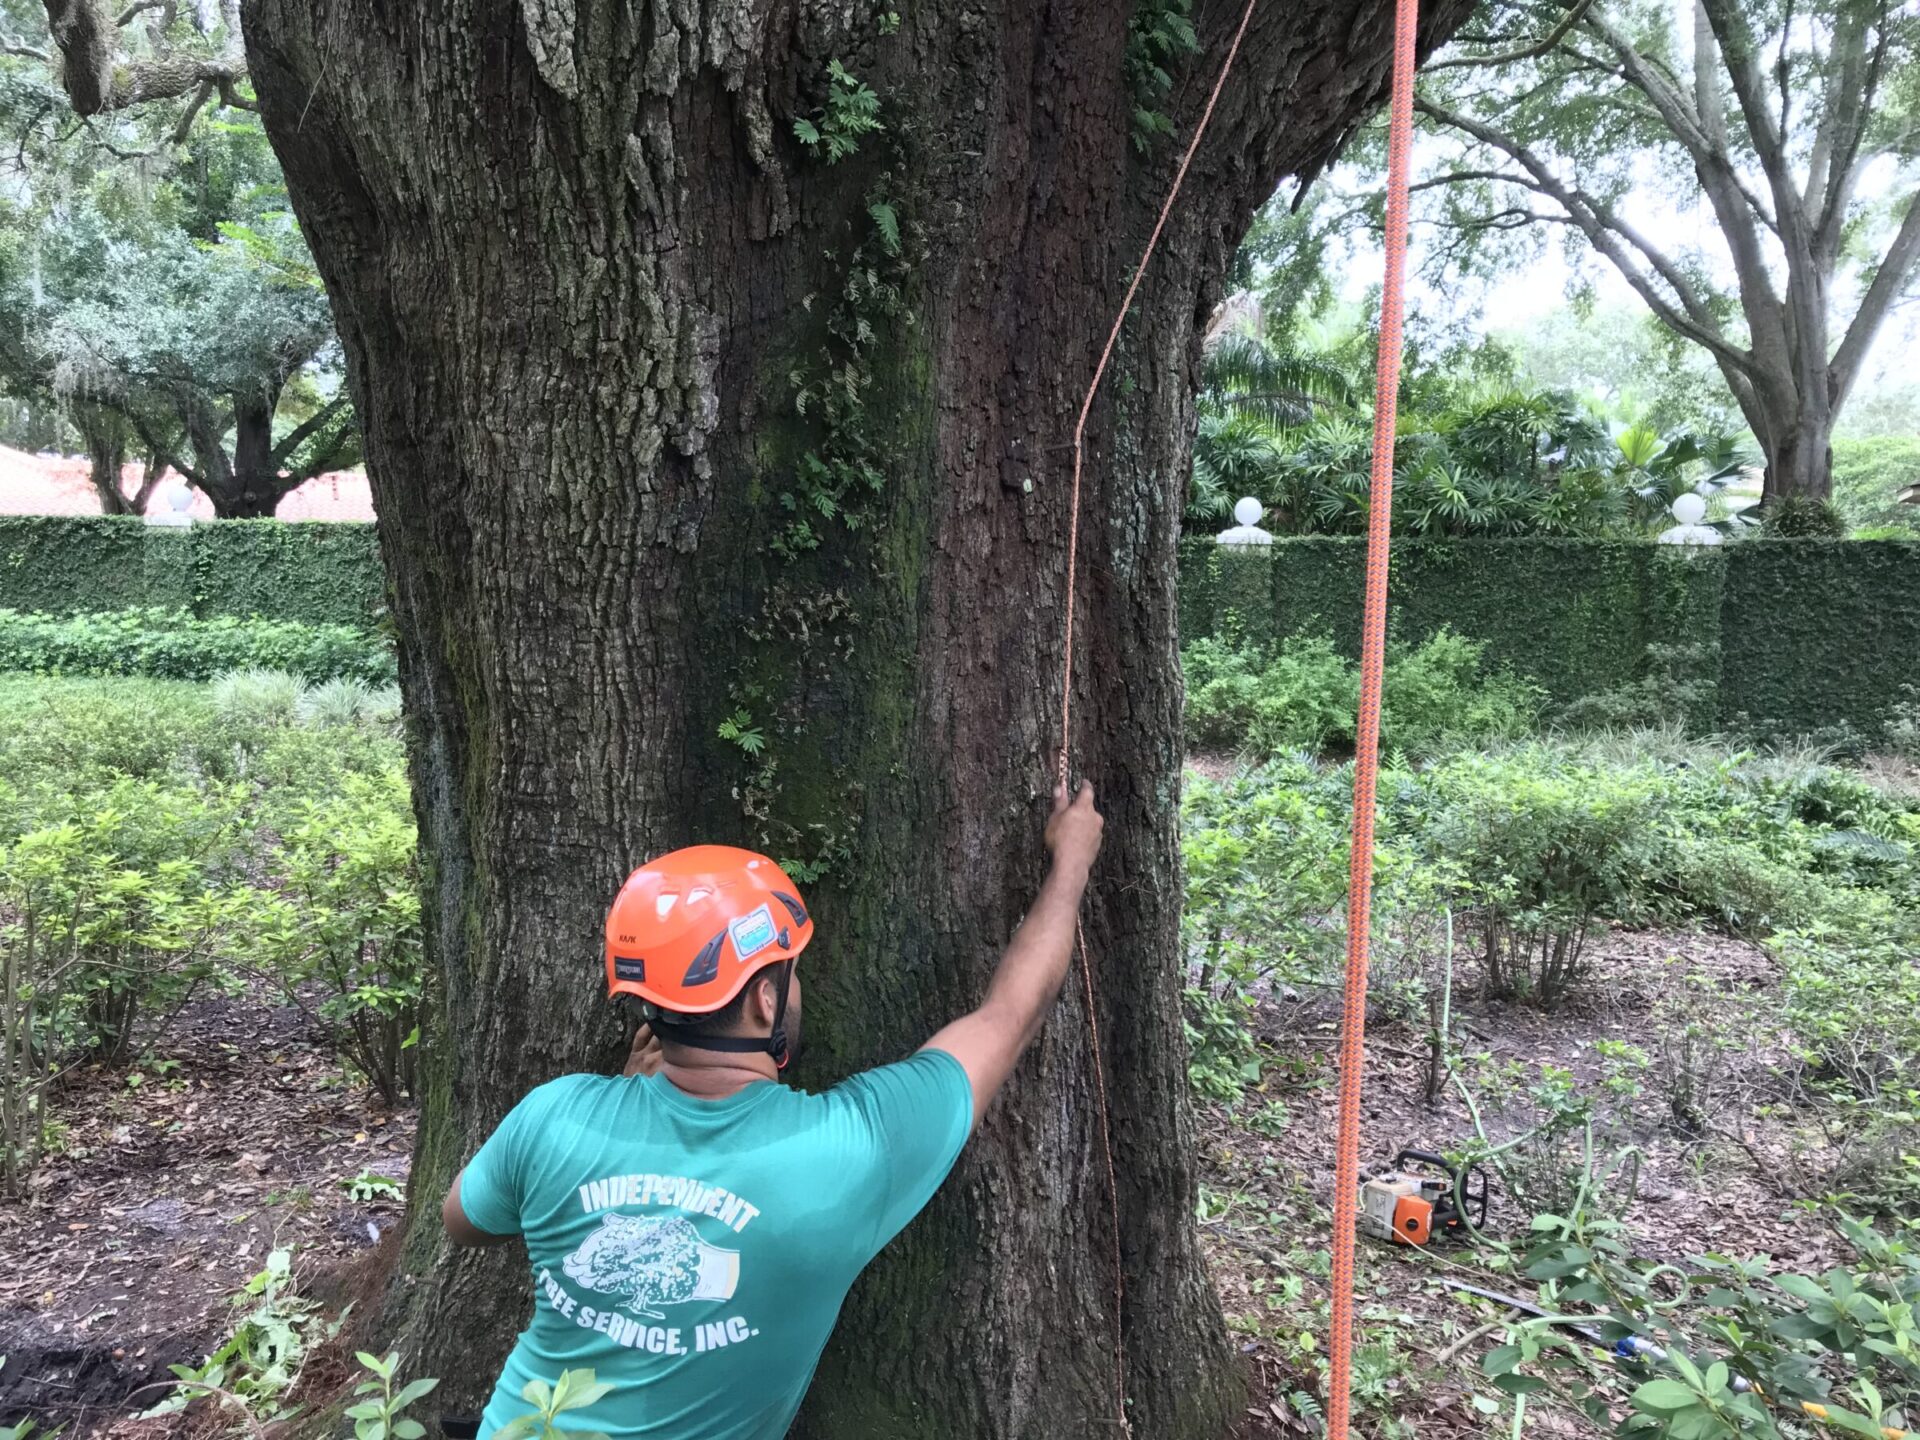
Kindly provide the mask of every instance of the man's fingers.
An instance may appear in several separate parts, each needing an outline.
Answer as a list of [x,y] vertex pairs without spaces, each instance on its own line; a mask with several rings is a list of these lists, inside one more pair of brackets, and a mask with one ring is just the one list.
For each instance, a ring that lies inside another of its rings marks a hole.
[[1056,783],[1053,792],[1053,813],[1057,814],[1066,809],[1069,803],[1069,796],[1067,784],[1064,780]]
[[1094,803],[1094,786],[1090,780],[1083,780],[1078,793],[1075,798],[1075,805],[1091,809]]

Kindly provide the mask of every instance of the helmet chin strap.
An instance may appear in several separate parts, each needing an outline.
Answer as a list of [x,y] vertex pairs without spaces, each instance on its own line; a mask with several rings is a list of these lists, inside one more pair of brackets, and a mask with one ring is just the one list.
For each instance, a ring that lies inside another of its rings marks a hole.
[[664,1038],[684,1047],[733,1054],[766,1054],[772,1057],[778,1069],[785,1070],[792,1057],[786,1025],[786,1016],[793,960],[781,962],[772,1030],[768,1037],[679,1035],[675,1024],[663,1020]]

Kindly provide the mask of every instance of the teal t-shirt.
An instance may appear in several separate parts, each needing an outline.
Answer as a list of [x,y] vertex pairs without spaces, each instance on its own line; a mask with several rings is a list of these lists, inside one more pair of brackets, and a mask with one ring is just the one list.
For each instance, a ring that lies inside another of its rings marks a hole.
[[531,1408],[520,1396],[530,1378],[553,1382],[566,1369],[590,1368],[615,1389],[599,1402],[562,1418],[568,1429],[605,1431],[614,1440],[780,1440],[793,1420],[853,1279],[928,1201],[953,1165],[970,1131],[974,1101],[965,1072],[951,1055],[928,1049],[903,1062],[861,1074],[818,1096],[762,1081],[717,1102],[688,1096],[664,1078],[568,1076],[533,1090],[505,1119],[463,1172],[461,1208],[482,1231],[524,1236],[535,1284],[535,1313],[506,1364],[481,1422],[481,1440]]

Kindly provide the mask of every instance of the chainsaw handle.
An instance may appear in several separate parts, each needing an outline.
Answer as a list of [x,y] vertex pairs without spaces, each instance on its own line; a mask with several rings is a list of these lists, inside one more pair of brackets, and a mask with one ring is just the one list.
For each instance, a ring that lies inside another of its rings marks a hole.
[[1435,1167],[1451,1178],[1458,1180],[1458,1173],[1453,1165],[1442,1156],[1432,1152],[1413,1149],[1404,1149],[1397,1154],[1394,1161],[1394,1168],[1398,1169],[1404,1167],[1409,1160]]

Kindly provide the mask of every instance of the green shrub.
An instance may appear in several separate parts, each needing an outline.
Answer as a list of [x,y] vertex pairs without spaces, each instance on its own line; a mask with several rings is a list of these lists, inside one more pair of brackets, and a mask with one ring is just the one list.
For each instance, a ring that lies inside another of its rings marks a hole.
[[1784,971],[1784,1015],[1808,1084],[1873,1102],[1893,1089],[1904,1090],[1920,1069],[1920,962],[1914,953],[1920,927],[1893,912],[1886,898],[1866,891],[1849,894],[1843,918],[1777,934],[1769,941]]
[[1764,535],[1785,538],[1843,538],[1847,533],[1847,523],[1839,511],[1830,502],[1807,496],[1787,495],[1776,498],[1766,505],[1761,514]]
[[1320,636],[1306,636],[1288,641],[1261,671],[1259,693],[1245,738],[1249,749],[1272,756],[1296,751],[1314,755],[1335,746],[1351,747],[1359,690],[1357,668],[1336,653],[1330,640]]
[[404,764],[403,748],[389,728],[299,726],[271,732],[247,761],[246,777],[285,809],[308,799],[323,799],[339,793],[352,777],[380,777],[399,770]]
[[307,687],[298,676],[280,670],[252,668],[225,672],[215,678],[210,689],[211,702],[216,716],[227,725],[249,730],[257,730],[293,724],[307,692]]
[[131,678],[73,679],[0,673],[0,773],[23,785],[44,779],[70,785],[109,771],[136,777],[160,777],[183,771],[230,779],[235,761],[233,735],[217,721],[204,686],[185,682]]
[[[1242,749],[1265,755],[1350,751],[1354,743],[1359,693],[1359,667],[1339,654],[1325,635],[1291,637],[1270,655],[1255,647],[1231,648],[1214,641],[1197,641],[1186,651],[1189,737],[1203,749]],[[1540,707],[1541,692],[1507,672],[1484,673],[1482,646],[1443,629],[1416,647],[1390,646],[1383,694],[1382,747],[1418,758],[1441,753],[1452,746],[1510,738],[1526,733]]]
[[380,685],[392,682],[396,666],[390,646],[377,636],[345,626],[227,617],[197,619],[184,611],[148,609],[82,614],[64,618],[0,609],[0,669],[47,675],[133,675],[202,681],[231,670],[253,668],[284,670],[313,681],[347,675]]
[[1416,647],[1394,647],[1389,650],[1383,695],[1382,743],[1413,757],[1437,756],[1452,747],[1513,739],[1530,732],[1544,697],[1542,691],[1505,670],[1487,674],[1484,664],[1485,645],[1442,629]]
[[269,862],[275,890],[257,898],[250,947],[296,1001],[306,985],[318,985],[324,994],[320,1012],[338,1050],[391,1104],[413,1092],[424,978],[417,840],[404,770],[392,764],[377,774],[344,774],[335,793],[293,801],[268,817],[281,842]]
[[324,727],[385,726],[397,721],[399,713],[398,691],[392,687],[376,688],[352,677],[341,677],[309,687],[302,693],[296,708],[299,721],[302,725]]
[[1659,858],[1660,784],[1651,772],[1608,770],[1577,764],[1549,747],[1531,747],[1499,756],[1460,755],[1427,772],[1421,784],[1424,848],[1450,866],[1455,897],[1479,933],[1488,992],[1555,1004],[1584,973],[1589,937],[1601,917],[1635,918],[1643,911],[1650,875]]
[[[1528,1247],[1516,1262],[1541,1285],[1548,1318],[1510,1320],[1506,1343],[1487,1354],[1482,1369],[1509,1395],[1545,1393],[1564,1409],[1586,1415],[1597,1431],[1629,1440],[1735,1437],[1786,1440],[1816,1434],[1891,1435],[1910,1425],[1920,1394],[1920,1227],[1908,1222],[1882,1233],[1841,1214],[1835,1222],[1849,1259],[1817,1276],[1775,1266],[1771,1255],[1695,1257],[1682,1266],[1634,1256],[1621,1223],[1582,1206],[1533,1218]],[[1636,1356],[1616,1365],[1594,1365],[1589,1346],[1574,1343],[1551,1322],[1574,1307],[1603,1344]],[[1802,1405],[1820,1406],[1825,1423],[1812,1425]]]
[[94,789],[13,791],[10,818],[16,829],[0,838],[0,1115],[0,1165],[8,1192],[19,1194],[45,1146],[46,1088],[53,1078],[84,1057],[115,1063],[128,1056],[142,1014],[154,1012],[150,1041],[202,984],[223,985],[226,973],[216,960],[244,902],[223,880],[239,844],[242,791],[238,787],[190,788],[160,780],[117,777]]
[[1909,686],[1904,688],[1902,701],[1893,707],[1889,714],[1885,729],[1886,740],[1893,753],[1913,764],[1920,764],[1920,686]]
[[1347,888],[1348,818],[1336,795],[1307,762],[1284,762],[1221,782],[1192,779],[1182,806],[1182,847],[1187,883],[1182,942],[1196,988],[1208,994],[1238,992],[1269,983],[1317,983],[1337,969],[1343,937],[1328,919],[1339,914]]
[[1646,648],[1643,673],[1635,679],[1588,694],[1563,707],[1557,723],[1568,731],[1653,729],[1673,725],[1684,726],[1714,701],[1715,677],[1705,671],[1710,654],[1706,646],[1649,644]]
[[[1181,933],[1187,978],[1187,1015],[1191,1077],[1198,1091],[1220,1099],[1259,1074],[1249,1026],[1257,1001],[1297,988],[1337,988],[1343,974],[1352,766],[1327,767],[1294,758],[1271,763],[1219,782],[1191,778],[1182,803],[1182,844],[1187,886]],[[1425,981],[1418,961],[1434,949],[1426,932],[1445,923],[1433,872],[1410,848],[1383,835],[1375,852],[1373,1000],[1398,1018],[1410,1018],[1422,1009]]]
[[1833,496],[1835,505],[1853,528],[1856,538],[1865,538],[1863,531],[1884,527],[1910,528],[1920,520],[1920,510],[1900,503],[1898,496],[1905,487],[1920,483],[1920,436],[1880,436],[1833,441]]

